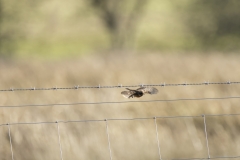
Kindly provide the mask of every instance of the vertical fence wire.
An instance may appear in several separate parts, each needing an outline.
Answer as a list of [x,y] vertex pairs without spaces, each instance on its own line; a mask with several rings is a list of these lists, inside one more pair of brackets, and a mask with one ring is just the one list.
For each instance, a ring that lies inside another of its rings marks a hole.
[[110,160],[112,160],[112,154],[111,147],[109,134],[108,123],[107,119],[105,119],[106,127],[106,132],[108,140],[108,145],[110,157]]
[[[159,160],[163,160],[162,158],[160,144],[158,129],[157,118],[160,118],[160,117],[147,117],[149,118],[132,118],[118,119],[114,119],[94,120],[89,120],[69,121],[63,121],[39,122],[22,122],[7,124],[0,124],[0,126],[4,126],[7,125],[8,129],[8,134],[10,147],[11,153],[11,159],[14,160],[13,146],[12,142],[11,131],[11,126],[9,125],[16,125],[31,124],[35,125],[36,124],[41,124],[45,123],[47,124],[52,123],[50,124],[55,123],[57,124],[58,138],[59,148],[60,152],[60,156],[61,160],[63,160],[62,146],[61,142],[60,129],[59,123],[78,122],[83,122],[90,121],[88,122],[95,121],[105,121],[106,129],[106,133],[107,137],[108,145],[110,160],[112,160],[112,154],[111,147],[109,130],[108,121],[115,120],[128,120],[147,119],[154,119],[155,127],[155,131],[156,139],[158,147]],[[239,116],[240,114],[224,114],[206,115],[204,114],[200,116],[177,116],[165,117],[161,117],[161,118],[171,118],[190,117],[203,117],[204,127],[205,136],[207,152],[208,157],[206,158],[192,158],[192,160],[194,159],[198,160],[203,159],[210,159],[229,158],[239,158],[240,156],[232,157],[211,157],[210,154],[209,142],[208,138],[207,127],[206,116]],[[190,158],[185,158],[187,159],[180,159],[183,160],[190,160]]]
[[58,141],[59,145],[60,153],[61,160],[63,160],[62,151],[61,138],[60,136],[59,125],[58,121],[56,121],[58,133]]
[[206,144],[208,153],[208,159],[212,158],[210,157],[210,153],[208,141],[207,129],[206,124],[206,120],[205,115],[202,115],[202,116],[204,120],[204,127],[206,140]]
[[161,155],[160,145],[159,138],[158,130],[157,121],[156,122],[157,118],[155,116],[154,118],[155,125],[156,133],[156,138],[158,147],[158,151],[159,159],[162,160]]
[[12,160],[14,160],[13,151],[12,143],[11,132],[10,126],[11,125],[7,124],[8,128],[9,139],[11,152]]

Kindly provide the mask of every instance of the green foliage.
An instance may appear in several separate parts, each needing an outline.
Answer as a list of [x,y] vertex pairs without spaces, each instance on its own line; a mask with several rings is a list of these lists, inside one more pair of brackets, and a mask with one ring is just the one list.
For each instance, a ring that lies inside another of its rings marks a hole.
[[18,41],[24,37],[23,29],[22,27],[24,12],[23,8],[26,8],[26,0],[20,3],[17,3],[14,1],[0,0],[0,55],[5,57],[9,57],[13,56],[16,51]]
[[185,12],[187,16],[186,21],[188,27],[196,37],[203,48],[207,49],[211,49],[215,48],[227,50],[235,50],[239,49],[240,35],[240,11],[239,9],[240,5],[240,1],[238,0],[195,0],[190,3],[186,12]]

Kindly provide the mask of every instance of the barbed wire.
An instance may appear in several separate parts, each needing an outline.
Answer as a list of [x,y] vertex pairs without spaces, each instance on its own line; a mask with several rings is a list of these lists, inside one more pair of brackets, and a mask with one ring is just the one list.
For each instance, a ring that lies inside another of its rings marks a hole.
[[231,81],[223,82],[214,82],[204,81],[206,82],[194,83],[186,83],[188,82],[182,83],[170,84],[164,83],[166,82],[159,84],[148,84],[130,85],[124,85],[120,84],[111,86],[101,86],[100,84],[97,86],[82,86],[76,85],[72,87],[60,87],[42,88],[38,88],[34,87],[28,88],[14,88],[4,89],[0,89],[0,92],[4,92],[21,91],[32,91],[54,90],[69,90],[86,89],[93,89],[116,88],[120,88],[137,87],[155,87],[160,86],[158,87],[173,86],[192,86],[209,85],[225,85],[236,84],[240,84],[240,82],[229,82]]
[[129,101],[114,101],[96,102],[85,102],[67,103],[62,103],[44,104],[32,104],[14,105],[4,105],[0,106],[0,108],[8,108],[25,107],[36,107],[53,106],[66,106],[83,105],[92,105],[109,104],[114,104],[131,103],[137,103],[142,102],[140,103],[155,102],[166,102],[183,101],[192,101],[215,100],[233,99],[240,99],[240,96],[231,96],[229,97],[221,97],[203,98],[184,98],[172,99],[168,99],[150,100],[145,100],[139,101],[141,100]]
[[[240,158],[240,156],[230,156],[214,157],[210,156],[210,149],[208,145],[207,126],[206,117],[217,116],[240,116],[240,112],[235,114],[205,114],[192,116],[185,115],[187,116],[159,116],[149,117],[127,118],[120,118],[98,119],[94,119],[72,120],[65,120],[34,122],[18,122],[6,123],[0,124],[0,127],[7,126],[8,128],[8,133],[11,155],[13,160],[14,160],[13,145],[11,135],[11,126],[16,125],[27,125],[50,124],[57,124],[57,132],[60,155],[61,160],[63,160],[63,152],[62,148],[60,132],[60,128],[59,123],[70,123],[93,122],[105,122],[108,145],[110,160],[112,160],[112,151],[111,147],[109,130],[108,121],[125,121],[144,120],[148,120],[153,119],[155,126],[156,138],[158,150],[158,155],[160,160],[167,160],[162,158],[159,138],[157,119],[166,118],[203,118],[204,129],[206,141],[207,154],[208,156],[204,158],[185,158],[171,159],[174,160],[193,160],[216,159],[223,159],[227,158],[231,159]],[[163,84],[143,85],[145,84],[137,85],[131,85],[125,86],[121,85],[113,86],[80,86],[68,87],[64,88],[60,87],[46,88],[22,88],[14,89],[12,88],[4,90],[3,88],[0,92],[15,91],[25,91],[30,90],[28,91],[41,90],[68,90],[72,89],[74,90],[88,88],[92,89],[97,88],[97,89],[104,88],[117,88],[140,87],[149,87],[158,86],[162,87],[167,86],[178,86],[213,85],[221,85],[240,84],[240,82],[232,82],[228,81],[226,82],[216,82],[212,83],[208,82],[200,83],[189,83],[169,84],[161,83]],[[118,101],[112,102],[108,101],[104,102],[87,102],[67,103],[45,104],[34,104],[12,105],[6,105],[0,106],[0,108],[7,107],[23,107],[58,106],[68,106],[77,105],[106,104],[121,103],[154,102],[166,102],[183,101],[206,100],[212,100],[235,99],[240,99],[240,96],[230,96],[226,97],[201,98],[189,98],[167,99],[150,100],[146,100],[138,101],[140,100],[130,101]]]

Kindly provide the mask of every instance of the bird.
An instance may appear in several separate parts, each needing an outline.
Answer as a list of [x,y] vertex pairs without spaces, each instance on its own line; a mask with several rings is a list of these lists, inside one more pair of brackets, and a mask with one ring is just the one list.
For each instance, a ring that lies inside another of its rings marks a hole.
[[145,94],[157,94],[158,92],[158,90],[156,88],[152,87],[143,87],[136,89],[137,90],[126,88],[128,91],[123,91],[120,93],[124,96],[122,97],[129,98],[139,98],[143,96]]

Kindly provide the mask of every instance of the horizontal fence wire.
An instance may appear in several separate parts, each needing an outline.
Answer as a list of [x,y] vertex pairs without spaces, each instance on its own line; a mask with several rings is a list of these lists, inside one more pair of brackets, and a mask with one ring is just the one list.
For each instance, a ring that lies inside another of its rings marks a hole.
[[88,122],[103,122],[107,120],[108,121],[128,121],[141,120],[158,119],[178,118],[192,118],[203,117],[222,116],[240,116],[240,113],[235,113],[237,114],[206,114],[191,116],[192,115],[180,116],[160,116],[148,117],[130,118],[118,118],[100,119],[93,119],[85,120],[87,119],[81,120],[67,120],[65,121],[61,120],[55,121],[51,121],[33,122],[16,122],[12,123],[0,124],[0,126],[11,125],[28,125],[45,124],[63,123],[71,123]]
[[[63,160],[62,151],[62,146],[60,136],[60,132],[59,123],[66,123],[85,122],[105,122],[106,126],[106,132],[107,136],[110,159],[111,160],[112,160],[112,152],[110,142],[108,125],[108,121],[123,121],[140,120],[144,120],[153,119],[155,124],[156,135],[157,139],[158,146],[159,158],[161,160],[170,160],[168,159],[162,159],[161,154],[158,136],[158,131],[156,119],[165,118],[197,118],[202,117],[204,120],[204,128],[206,133],[207,133],[206,126],[207,124],[205,117],[218,116],[240,116],[240,112],[239,114],[206,114],[191,116],[192,115],[180,116],[158,116],[150,117],[130,118],[123,118],[109,119],[89,120],[84,120],[64,121],[56,121],[36,122],[20,122],[14,123],[0,124],[0,126],[7,126],[9,131],[9,140],[11,148],[12,160],[14,160],[13,158],[13,154],[11,136],[10,129],[10,125],[16,125],[31,124],[35,125],[40,124],[50,124],[55,123],[57,126],[57,133],[59,144],[60,154],[61,160]],[[231,159],[240,158],[240,156],[228,156],[210,157],[209,148],[208,149],[208,157],[206,158],[175,158],[171,160],[198,160],[217,159]],[[207,142],[207,134],[206,135],[205,133],[206,138]]]
[[192,83],[186,83],[188,82],[182,83],[170,84],[164,83],[166,82],[159,84],[148,84],[130,85],[124,85],[120,84],[111,86],[101,86],[100,84],[96,86],[81,86],[77,85],[72,87],[60,87],[42,88],[38,88],[34,87],[28,88],[14,88],[4,89],[0,89],[0,92],[17,91],[29,91],[46,90],[69,90],[86,89],[92,89],[109,88],[121,88],[138,87],[154,87],[161,86],[159,87],[172,86],[192,86],[209,85],[225,85],[236,84],[240,84],[240,82],[229,82],[231,81],[223,82],[210,82],[206,81],[208,82]]
[[67,103],[62,103],[44,104],[32,104],[14,105],[4,105],[0,106],[0,108],[7,108],[24,107],[36,107],[53,106],[66,106],[83,105],[92,105],[109,104],[113,104],[130,103],[139,103],[156,102],[166,102],[183,101],[195,101],[212,100],[216,100],[233,99],[240,99],[240,96],[232,96],[228,97],[222,97],[204,98],[186,98],[172,99],[168,99],[150,100],[146,100],[138,101],[140,100],[128,101],[115,101],[97,102],[85,102]]
[[[196,160],[219,159],[235,159],[240,158],[240,156],[226,156],[214,157],[210,156],[210,150],[208,145],[207,126],[206,117],[217,116],[240,116],[240,112],[235,114],[205,114],[192,116],[185,115],[187,116],[159,116],[149,117],[127,118],[121,118],[99,119],[94,119],[72,120],[65,120],[34,122],[18,122],[6,123],[0,124],[0,127],[7,126],[8,130],[9,140],[12,158],[14,160],[13,145],[12,146],[11,130],[10,126],[17,125],[28,125],[51,124],[57,124],[57,132],[60,155],[61,160],[63,160],[62,146],[61,141],[60,130],[59,123],[70,123],[93,122],[105,122],[106,126],[106,133],[107,135],[110,160],[112,160],[112,152],[111,148],[110,137],[108,129],[108,121],[127,121],[142,120],[146,120],[153,119],[155,124],[156,135],[156,139],[158,146],[158,154],[160,160],[168,160],[166,159],[162,159],[161,151],[160,148],[160,144],[158,136],[158,128],[156,120],[158,119],[165,118],[163,119],[170,118],[203,118],[204,122],[204,128],[208,154],[208,157],[202,158],[176,158],[171,160]],[[229,81],[225,82],[215,82],[193,83],[189,83],[167,84],[164,83],[160,84],[155,84],[149,85],[145,84],[137,85],[129,85],[123,86],[125,85],[107,86],[100,86],[102,85],[94,86],[79,86],[79,85],[72,87],[66,87],[38,88],[32,87],[34,88],[21,88],[13,89],[15,88],[5,89],[0,89],[0,92],[15,91],[25,91],[30,90],[28,91],[41,90],[74,90],[88,88],[92,89],[97,88],[95,89],[106,88],[113,88],[144,87],[149,87],[158,86],[162,87],[169,86],[184,86],[217,85],[221,85],[240,84],[240,82],[232,82]],[[12,105],[6,105],[0,106],[0,108],[9,107],[9,108],[14,107],[27,107],[50,106],[66,106],[92,104],[107,104],[120,103],[153,102],[165,102],[184,101],[188,101],[213,100],[236,99],[240,99],[240,96],[227,96],[229,97],[224,97],[202,98],[188,98],[168,99],[148,100],[138,101],[140,100],[131,101],[99,102],[86,102],[68,103],[46,104],[34,104]]]

